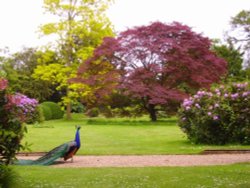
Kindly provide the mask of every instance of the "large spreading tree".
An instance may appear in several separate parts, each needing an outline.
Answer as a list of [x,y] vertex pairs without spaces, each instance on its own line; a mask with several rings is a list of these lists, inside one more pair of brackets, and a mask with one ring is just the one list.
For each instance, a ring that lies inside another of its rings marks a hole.
[[[176,22],[169,24],[165,24],[158,21],[147,26],[136,27],[120,33],[116,38],[112,37],[106,37],[101,45],[95,49],[93,57],[87,60],[87,64],[105,63],[109,62],[111,66],[115,67],[120,76],[113,79],[119,78],[120,88],[133,98],[139,99],[144,107],[150,115],[152,121],[157,121],[156,110],[156,106],[166,106],[174,101],[180,101],[188,96],[188,92],[195,91],[202,87],[208,87],[213,83],[218,81],[226,72],[227,63],[222,59],[216,56],[216,54],[210,50],[211,46],[210,40],[192,31],[190,27]],[[84,77],[86,69],[86,62],[81,65],[81,67],[78,72],[78,78]],[[96,77],[92,76],[91,79],[99,79],[100,74],[96,74]],[[115,73],[110,73],[109,78]]]

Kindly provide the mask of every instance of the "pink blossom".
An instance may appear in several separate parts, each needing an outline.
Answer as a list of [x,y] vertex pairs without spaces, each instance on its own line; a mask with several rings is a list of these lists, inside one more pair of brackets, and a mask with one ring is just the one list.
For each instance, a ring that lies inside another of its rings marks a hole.
[[250,91],[246,92],[243,92],[242,96],[245,97],[249,95],[250,93]]
[[193,101],[189,99],[185,99],[182,105],[185,107],[188,107],[192,105],[193,103]]
[[242,84],[239,83],[235,85],[237,86],[236,87],[239,89],[241,89],[247,87],[248,83],[240,83]]
[[239,94],[237,93],[233,94],[231,94],[231,98],[234,99],[238,98],[239,96]]
[[221,84],[220,89],[224,89],[225,87],[226,86],[222,85]]
[[213,120],[218,120],[220,118],[217,116],[213,116]]
[[215,95],[220,96],[221,94],[221,92],[219,91],[215,93],[217,94]]
[[215,89],[216,94],[217,93],[221,91],[219,89]]
[[199,110],[201,108],[199,104],[197,102],[195,105]]
[[0,78],[0,91],[3,90],[5,90],[6,89],[8,85],[8,81],[6,79]]
[[216,108],[218,108],[220,106],[217,102],[214,106]]

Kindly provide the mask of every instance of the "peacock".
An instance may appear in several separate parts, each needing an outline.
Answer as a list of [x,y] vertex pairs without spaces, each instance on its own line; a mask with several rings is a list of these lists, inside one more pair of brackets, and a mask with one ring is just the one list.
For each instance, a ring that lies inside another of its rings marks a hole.
[[43,156],[39,158],[36,160],[18,160],[16,164],[19,165],[51,165],[55,161],[60,158],[63,158],[64,160],[65,161],[71,158],[72,163],[73,161],[73,157],[77,152],[81,146],[80,137],[80,126],[77,126],[77,128],[75,136],[75,140],[68,142],[65,143],[53,149]]

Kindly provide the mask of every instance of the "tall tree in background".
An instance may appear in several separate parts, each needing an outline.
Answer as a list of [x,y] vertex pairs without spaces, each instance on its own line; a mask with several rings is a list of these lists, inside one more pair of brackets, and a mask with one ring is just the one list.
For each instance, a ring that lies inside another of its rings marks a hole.
[[[189,27],[176,22],[168,25],[160,22],[155,22],[148,26],[135,27],[119,34],[117,38],[108,37],[104,39],[103,43],[94,51],[94,56],[86,62],[95,64],[98,61],[105,63],[108,62],[115,67],[121,76],[120,83],[122,88],[132,97],[141,100],[141,102],[150,115],[152,121],[156,121],[156,106],[168,105],[172,101],[179,101],[187,96],[187,90],[196,90],[202,87],[208,87],[213,83],[219,81],[222,76],[226,73],[226,63],[223,59],[218,57],[210,50],[211,44],[208,38],[205,38],[200,35],[193,32]],[[84,71],[79,70],[79,77]]]
[[19,52],[17,52],[13,54],[11,54],[1,60],[0,66],[5,75],[8,80],[10,89],[11,89],[16,92],[19,92],[28,96],[32,98],[36,98],[40,101],[42,101],[46,99],[51,95],[52,91],[50,87],[50,83],[46,81],[36,80],[35,80],[30,76],[34,73],[34,69],[36,68],[38,60],[40,56],[41,55],[37,54],[37,49],[33,48],[24,48]]
[[238,13],[234,18],[233,16],[230,22],[232,27],[232,31],[229,34],[229,40],[234,43],[240,46],[242,50],[243,50],[245,54],[245,58],[247,58],[246,65],[244,65],[250,67],[250,10],[242,10],[242,11]]
[[113,36],[113,32],[108,18],[106,17],[105,12],[111,0],[44,0],[44,7],[47,12],[52,14],[59,19],[57,22],[49,23],[42,26],[41,30],[44,35],[53,35],[57,36],[56,44],[53,46],[58,52],[60,60],[61,59],[60,63],[54,63],[47,65],[41,64],[36,70],[34,76],[36,78],[53,79],[58,89],[66,90],[66,96],[63,100],[67,107],[67,118],[70,119],[71,115],[70,113],[71,109],[70,105],[73,98],[77,97],[77,94],[71,91],[71,88],[79,87],[76,85],[69,85],[68,80],[71,78],[75,77],[79,63],[88,58],[92,53],[95,47],[96,47],[102,42],[102,38],[106,36]]
[[227,80],[232,81],[242,81],[242,79],[244,79],[243,60],[243,54],[245,53],[240,52],[240,51],[239,47],[237,50],[236,48],[232,43],[226,44],[221,44],[218,42],[217,42],[213,44],[212,48],[218,56],[226,60],[228,64],[228,69]]

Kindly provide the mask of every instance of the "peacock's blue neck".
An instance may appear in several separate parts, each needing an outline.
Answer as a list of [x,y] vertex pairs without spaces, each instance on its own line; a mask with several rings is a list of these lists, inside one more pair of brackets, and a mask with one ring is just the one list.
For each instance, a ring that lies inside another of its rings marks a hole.
[[80,139],[80,129],[77,129],[77,131],[75,137],[75,141],[77,145],[76,144],[77,148],[80,148],[81,144]]

